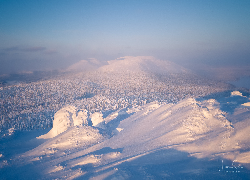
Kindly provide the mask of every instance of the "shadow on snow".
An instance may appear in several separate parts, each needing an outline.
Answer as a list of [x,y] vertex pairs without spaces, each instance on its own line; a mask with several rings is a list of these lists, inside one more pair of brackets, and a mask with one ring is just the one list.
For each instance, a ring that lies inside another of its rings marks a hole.
[[232,114],[234,113],[235,109],[239,107],[243,104],[250,101],[249,98],[249,93],[242,91],[241,92],[243,96],[231,96],[231,92],[233,91],[226,91],[222,92],[216,93],[199,98],[198,98],[195,100],[202,101],[210,99],[214,99],[218,102],[220,103],[220,110],[227,113]]

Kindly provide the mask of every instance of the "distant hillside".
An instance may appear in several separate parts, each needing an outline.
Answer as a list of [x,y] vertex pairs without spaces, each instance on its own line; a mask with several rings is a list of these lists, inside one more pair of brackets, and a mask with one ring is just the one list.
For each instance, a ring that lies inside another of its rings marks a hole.
[[[125,108],[140,106],[155,101],[167,103],[175,103],[186,98],[192,98],[203,97],[211,94],[228,90],[229,86],[223,83],[203,78],[194,74],[188,70],[171,62],[167,61],[158,60],[152,57],[143,56],[133,57],[129,56],[110,61],[108,65],[102,66],[94,70],[86,72],[81,70],[76,73],[64,73],[63,76],[35,82],[19,84],[4,87],[1,89],[1,98],[0,102],[3,106],[0,110],[1,117],[0,130],[6,130],[13,127],[17,129],[29,129],[51,127],[54,113],[65,106],[70,104],[76,106],[81,109],[87,109],[90,113],[99,112],[114,111]],[[98,62],[90,62],[82,61],[78,64],[96,64],[97,67]]]
[[202,96],[214,92],[223,91],[229,87],[225,83],[221,83],[217,81],[213,81],[199,76],[184,68],[172,62],[164,60],[158,60],[153,57],[149,56],[139,56],[135,57],[127,56],[112,61],[108,61],[109,64],[101,67],[95,71],[89,72],[87,76],[88,79],[108,89],[114,89],[115,91],[119,91],[134,92],[134,95],[139,93],[140,94],[143,92],[154,92],[160,94],[164,94],[175,95],[177,93],[180,98],[178,98],[179,100],[187,96]]
[[165,60],[159,60],[151,56],[135,56],[137,57],[130,56],[126,56],[114,60],[108,61],[109,64],[104,66],[100,68],[100,71],[107,72],[124,72],[122,73],[131,72],[138,72],[143,71],[143,72],[160,74],[181,73],[190,73],[188,70],[172,62]]

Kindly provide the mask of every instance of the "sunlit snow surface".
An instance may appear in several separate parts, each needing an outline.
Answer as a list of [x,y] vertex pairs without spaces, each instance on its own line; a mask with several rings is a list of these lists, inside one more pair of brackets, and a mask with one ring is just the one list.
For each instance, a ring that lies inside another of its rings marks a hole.
[[[28,123],[37,127],[32,120],[23,122],[18,126],[8,126],[2,123],[2,127],[9,127],[2,133],[0,143],[0,179],[249,179],[250,147],[249,133],[250,129],[250,96],[246,91],[230,90],[223,84],[215,84],[211,81],[204,83],[190,72],[174,65],[147,57],[134,57],[135,64],[131,64],[131,59],[126,57],[121,60],[116,60],[86,75],[90,80],[84,85],[91,85],[96,92],[73,91],[82,82],[78,79],[75,84],[65,78],[65,80],[72,89],[71,94],[62,90],[57,93],[66,94],[68,98],[77,97],[70,103],[65,103],[62,108],[59,104],[51,120],[53,128],[33,130],[26,127]],[[18,131],[16,127],[24,127],[30,131]],[[161,74],[168,72],[166,76],[157,74],[157,68]],[[40,106],[42,113],[45,107],[53,106]]]

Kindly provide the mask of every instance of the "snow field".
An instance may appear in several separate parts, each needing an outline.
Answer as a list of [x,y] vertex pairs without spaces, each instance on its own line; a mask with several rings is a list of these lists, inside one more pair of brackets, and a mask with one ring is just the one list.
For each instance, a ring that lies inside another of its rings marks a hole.
[[[24,154],[22,158],[26,158],[26,163],[30,163],[28,159],[40,161],[39,166],[45,163],[50,165],[43,171],[47,172],[46,177],[55,176],[60,177],[63,173],[73,177],[71,173],[76,172],[78,177],[89,177],[89,171],[83,170],[91,164],[91,171],[96,171],[98,176],[103,177],[106,175],[107,169],[114,169],[118,166],[128,163],[149,155],[159,150],[172,149],[188,153],[192,156],[198,158],[224,158],[241,163],[250,163],[249,158],[249,152],[239,152],[240,149],[248,148],[250,143],[248,137],[249,127],[249,119],[245,119],[237,123],[233,124],[227,120],[225,112],[221,111],[219,104],[215,99],[211,99],[200,101],[191,98],[180,101],[178,104],[160,104],[156,102],[151,103],[134,110],[129,117],[122,119],[116,129],[117,130],[112,137],[103,135],[107,130],[115,131],[109,127],[108,124],[124,116],[118,116],[119,112],[113,112],[104,119],[100,113],[96,113],[92,118],[97,123],[92,123],[92,127],[87,125],[70,127],[60,134],[48,140],[43,144],[32,150]],[[101,129],[96,125],[106,121],[108,123],[103,123]],[[132,110],[120,111],[123,115]],[[63,109],[69,109],[77,111],[75,108],[69,107]],[[111,174],[118,173],[120,169],[117,169]],[[40,157],[45,157],[42,162]],[[66,151],[71,148],[70,152]],[[67,119],[67,116],[62,116]],[[65,161],[67,164],[63,165]],[[74,172],[72,170],[77,168]]]
[[[167,164],[171,162],[178,162],[182,159],[187,160],[190,156],[196,160],[203,159],[226,159],[241,163],[250,163],[249,156],[250,142],[249,138],[250,124],[249,96],[239,91],[232,91],[228,94],[228,86],[224,84],[198,77],[187,70],[167,61],[163,62],[151,57],[125,57],[114,60],[94,71],[72,75],[59,79],[55,79],[27,84],[22,84],[5,87],[1,90],[0,101],[2,107],[0,120],[1,138],[13,138],[17,130],[27,130],[52,127],[50,131],[29,142],[39,144],[33,149],[20,154],[15,154],[6,160],[6,152],[0,152],[0,165],[3,170],[14,167],[25,177],[29,176],[23,168],[30,168],[39,175],[40,179],[74,179],[78,178],[87,179],[102,179],[106,178],[131,179],[134,166],[140,166],[137,170],[142,173],[143,177],[152,178],[144,168],[148,165],[152,168],[161,164]],[[196,175],[204,171],[198,168]],[[171,176],[171,172],[167,171],[166,177]],[[222,92],[220,96],[215,93]]]
[[66,106],[71,105],[81,109],[85,109],[90,113],[111,111],[115,111],[120,109],[141,106],[154,101],[172,103],[190,97],[204,96],[216,92],[223,91],[228,88],[225,84],[216,82],[202,78],[193,74],[187,70],[172,63],[158,60],[152,57],[126,57],[114,61],[108,65],[100,67],[99,69],[85,73],[72,74],[65,77],[29,83],[30,84],[20,84],[3,87],[0,94],[0,104],[2,108],[0,110],[0,130],[5,131],[11,128],[18,130],[28,130],[40,128],[51,128],[54,115],[57,111]]

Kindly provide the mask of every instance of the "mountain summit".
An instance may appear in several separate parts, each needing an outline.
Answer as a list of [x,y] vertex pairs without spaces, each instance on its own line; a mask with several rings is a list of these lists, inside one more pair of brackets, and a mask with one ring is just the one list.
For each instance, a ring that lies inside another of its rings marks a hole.
[[101,67],[100,69],[105,72],[111,71],[120,72],[128,71],[131,72],[137,72],[141,71],[149,73],[163,74],[176,73],[188,73],[190,72],[186,69],[172,62],[164,60],[159,60],[151,56],[135,56],[137,57],[129,56],[125,56],[114,60],[108,61],[108,65]]

